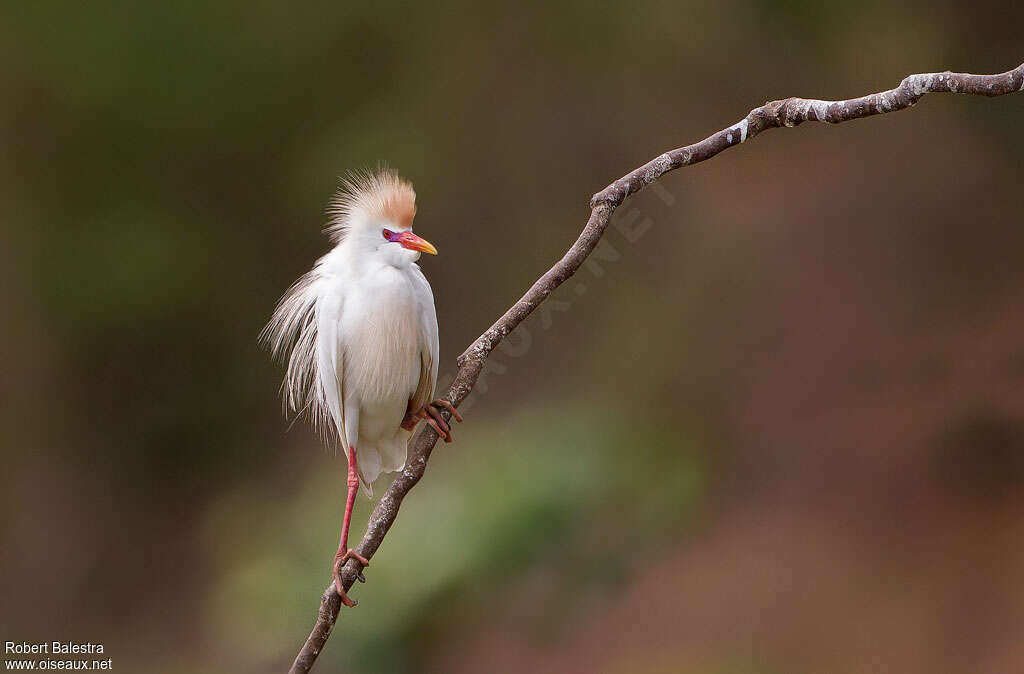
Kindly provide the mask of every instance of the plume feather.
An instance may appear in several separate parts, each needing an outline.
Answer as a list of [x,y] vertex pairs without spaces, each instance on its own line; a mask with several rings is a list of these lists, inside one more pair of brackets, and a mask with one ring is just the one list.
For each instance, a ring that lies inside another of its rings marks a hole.
[[285,376],[281,386],[282,402],[286,414],[293,413],[297,416],[307,414],[314,426],[326,436],[331,430],[330,417],[322,382],[317,369],[317,342],[318,332],[316,308],[319,295],[319,287],[323,282],[318,266],[303,276],[289,288],[279,302],[270,320],[260,335],[260,342],[269,349],[274,358],[287,364]]
[[374,219],[386,221],[405,228],[411,227],[416,211],[415,192],[411,184],[386,167],[374,172],[350,172],[341,179],[341,184],[327,208],[328,224],[324,230],[334,243],[341,242],[354,222]]

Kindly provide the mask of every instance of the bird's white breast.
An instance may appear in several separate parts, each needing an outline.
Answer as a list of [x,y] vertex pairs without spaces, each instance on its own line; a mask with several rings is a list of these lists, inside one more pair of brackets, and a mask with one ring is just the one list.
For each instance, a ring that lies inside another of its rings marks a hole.
[[360,407],[365,411],[382,406],[402,408],[392,423],[397,426],[401,421],[411,393],[415,390],[420,372],[419,310],[412,281],[404,270],[385,265],[361,279],[346,302],[339,335],[345,352],[345,390],[358,395]]

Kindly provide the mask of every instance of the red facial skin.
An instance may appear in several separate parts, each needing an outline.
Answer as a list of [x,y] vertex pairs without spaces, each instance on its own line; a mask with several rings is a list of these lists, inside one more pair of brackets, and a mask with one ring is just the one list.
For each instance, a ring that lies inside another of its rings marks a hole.
[[412,231],[394,232],[387,230],[383,230],[383,236],[387,241],[398,243],[406,249],[437,255],[437,251],[435,247],[427,241],[416,235]]

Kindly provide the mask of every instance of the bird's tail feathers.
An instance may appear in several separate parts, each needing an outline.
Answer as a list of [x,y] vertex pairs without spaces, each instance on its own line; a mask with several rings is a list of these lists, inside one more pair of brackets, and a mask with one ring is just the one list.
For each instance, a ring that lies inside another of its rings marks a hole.
[[357,448],[357,464],[360,483],[367,497],[372,497],[373,493],[373,483],[379,476],[382,471],[380,453],[374,448],[367,447],[365,448]]
[[367,496],[372,497],[373,492],[372,483],[383,473],[390,473],[400,471],[404,469],[407,456],[407,443],[411,434],[405,431],[400,431],[390,444],[379,444],[375,446],[369,446],[365,443],[357,448],[357,464],[360,482]]

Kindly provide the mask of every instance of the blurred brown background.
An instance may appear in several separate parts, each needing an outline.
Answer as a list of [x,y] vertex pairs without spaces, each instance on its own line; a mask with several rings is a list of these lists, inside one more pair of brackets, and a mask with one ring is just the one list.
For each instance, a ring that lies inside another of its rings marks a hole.
[[[998,2],[822,3],[783,1],[526,6],[240,3],[7,3],[1,11],[0,295],[4,305],[0,390],[0,639],[101,641],[121,672],[281,672],[311,628],[334,548],[344,499],[344,462],[298,423],[289,431],[275,395],[281,373],[257,347],[256,336],[283,290],[325,250],[323,209],[342,171],[387,161],[415,182],[420,197],[417,230],[442,252],[422,264],[435,289],[446,366],[575,240],[591,194],[638,164],[734,122],[763,101],[793,95],[842,99],[894,86],[907,74],[947,69],[998,73],[1022,62],[1019,19]],[[1021,196],[1024,96],[987,100],[935,94],[908,111],[839,126],[776,131],[704,164],[674,173],[622,207],[600,253],[502,348],[453,445],[441,447],[378,555],[318,664],[319,671],[403,672],[811,673],[1024,672],[1024,286]],[[357,536],[371,503],[360,497]]]

